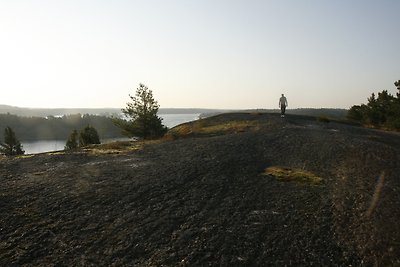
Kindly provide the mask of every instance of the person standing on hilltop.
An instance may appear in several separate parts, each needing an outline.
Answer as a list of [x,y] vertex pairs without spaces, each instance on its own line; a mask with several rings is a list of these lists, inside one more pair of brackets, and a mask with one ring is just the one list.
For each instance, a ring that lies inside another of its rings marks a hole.
[[288,105],[287,98],[283,95],[285,94],[282,94],[279,100],[279,106],[281,110],[281,117],[284,117],[285,115],[286,108]]

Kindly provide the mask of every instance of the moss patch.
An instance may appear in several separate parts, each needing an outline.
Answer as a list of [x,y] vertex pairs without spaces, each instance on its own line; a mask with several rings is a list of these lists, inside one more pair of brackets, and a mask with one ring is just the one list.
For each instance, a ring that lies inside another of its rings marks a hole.
[[285,167],[283,167],[274,166],[266,168],[263,174],[265,175],[269,175],[274,176],[277,180],[284,181],[289,181],[287,182],[293,181],[306,184],[317,185],[321,184],[322,180],[322,178],[310,172],[304,170],[298,169],[293,169]]

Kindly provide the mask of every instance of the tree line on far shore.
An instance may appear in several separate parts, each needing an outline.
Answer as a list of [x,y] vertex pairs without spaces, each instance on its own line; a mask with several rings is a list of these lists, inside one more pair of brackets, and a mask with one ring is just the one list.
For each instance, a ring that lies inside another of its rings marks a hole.
[[49,140],[66,140],[73,129],[81,129],[89,125],[93,126],[97,129],[101,139],[114,138],[122,137],[121,131],[113,122],[112,118],[103,116],[84,114],[65,115],[61,117],[56,117],[50,116],[46,118],[40,117],[22,117],[10,114],[0,114],[0,129],[4,129],[8,127],[12,128],[20,140],[26,141]]

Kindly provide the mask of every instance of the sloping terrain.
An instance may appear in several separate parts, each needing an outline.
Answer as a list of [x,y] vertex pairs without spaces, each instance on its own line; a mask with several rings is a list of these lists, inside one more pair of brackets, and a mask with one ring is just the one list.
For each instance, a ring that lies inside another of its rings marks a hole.
[[[311,117],[291,116],[282,119],[276,114],[225,114],[178,126],[170,131],[165,140],[143,144],[123,143],[114,147],[101,146],[68,154],[52,153],[13,158],[1,158],[0,166],[0,266],[247,266],[400,266],[400,195],[399,164],[400,138],[398,134],[362,128],[334,122],[320,122]],[[320,178],[317,184],[298,181],[296,176],[286,181],[265,170],[271,166],[285,170],[300,170]]]

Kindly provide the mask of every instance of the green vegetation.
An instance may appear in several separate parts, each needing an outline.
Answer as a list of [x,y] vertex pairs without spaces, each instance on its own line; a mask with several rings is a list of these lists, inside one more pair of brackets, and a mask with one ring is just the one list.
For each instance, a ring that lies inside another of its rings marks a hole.
[[100,141],[99,136],[97,131],[94,127],[87,125],[80,133],[79,140],[79,144],[80,146],[84,146],[92,144],[100,144]]
[[0,129],[9,126],[13,129],[20,140],[28,141],[39,140],[66,140],[74,129],[81,129],[88,125],[95,127],[98,131],[100,138],[115,138],[122,137],[120,129],[113,124],[113,120],[109,117],[85,114],[85,115],[78,114],[70,115],[66,115],[59,117],[48,116],[47,118],[39,117],[22,117],[10,114],[0,114]]
[[128,103],[126,108],[121,110],[129,120],[126,120],[117,118],[113,119],[115,124],[122,129],[124,135],[131,137],[137,137],[145,139],[153,139],[161,137],[167,132],[167,128],[162,123],[162,119],[157,114],[159,107],[158,103],[154,100],[152,92],[144,84],[140,84],[134,97],[130,95],[132,102]]
[[15,133],[14,132],[11,128],[7,126],[5,129],[4,134],[4,143],[0,142],[0,153],[8,156],[13,155],[21,155],[25,153],[20,142],[16,137]]
[[322,178],[321,178],[310,172],[304,170],[298,169],[293,169],[285,167],[271,166],[273,167],[270,167],[266,168],[263,174],[266,175],[270,175],[281,181],[296,181],[296,182],[308,184],[313,185],[318,185],[322,182]]
[[400,79],[394,83],[399,91],[395,96],[392,95],[386,90],[379,92],[377,98],[374,93],[370,97],[367,104],[356,105],[352,106],[347,115],[348,119],[359,122],[365,125],[369,125],[374,127],[381,128],[393,129],[400,130]]
[[64,148],[65,150],[69,150],[76,149],[78,146],[78,133],[76,129],[74,129],[70,135],[68,139]]
[[93,144],[101,144],[100,139],[97,130],[93,127],[88,125],[81,131],[79,135],[78,134],[77,130],[74,129],[70,135],[68,139],[64,148],[64,150],[72,150],[78,148],[78,139],[79,141],[79,146],[85,146]]

